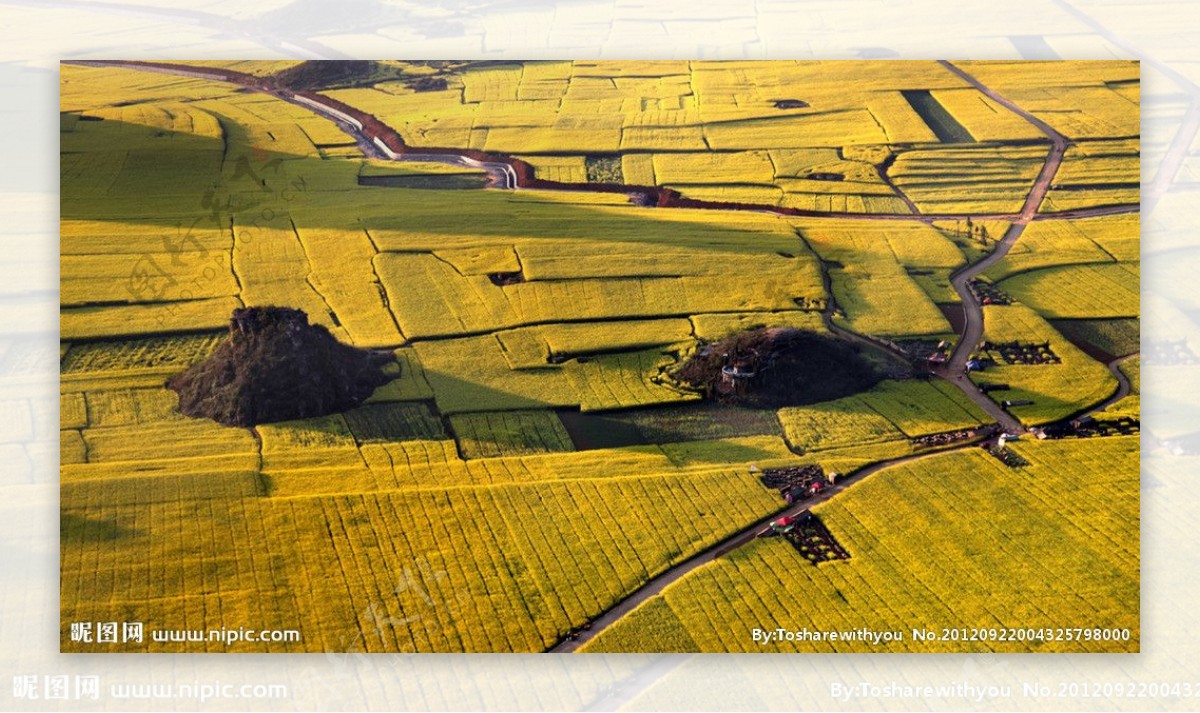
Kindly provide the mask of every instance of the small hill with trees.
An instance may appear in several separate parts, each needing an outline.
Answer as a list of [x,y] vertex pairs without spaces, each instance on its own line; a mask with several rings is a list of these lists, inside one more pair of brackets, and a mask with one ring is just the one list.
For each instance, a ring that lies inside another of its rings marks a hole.
[[672,375],[682,384],[701,391],[709,398],[738,405],[760,408],[775,408],[820,402],[839,398],[869,389],[884,377],[852,344],[807,330],[775,328],[760,328],[735,334],[717,342],[701,345]]
[[307,316],[302,310],[279,307],[252,307],[233,310],[229,333],[209,357],[170,379],[167,386],[179,394],[181,412],[189,416],[209,418],[226,425],[250,427],[260,423],[315,417],[346,410],[362,403],[381,385],[395,377],[385,374],[383,366],[395,361],[390,353],[368,351],[341,344],[324,326],[309,324]]
[[311,60],[303,62],[273,74],[271,79],[277,86],[294,91],[310,91],[361,84],[370,80],[376,73],[378,63],[368,60]]

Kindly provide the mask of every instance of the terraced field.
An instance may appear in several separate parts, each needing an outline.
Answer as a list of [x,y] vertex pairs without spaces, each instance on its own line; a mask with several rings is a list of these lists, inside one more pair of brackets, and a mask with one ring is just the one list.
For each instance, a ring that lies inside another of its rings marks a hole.
[[[1137,421],[1138,238],[1136,208],[1136,70],[1127,63],[1064,63],[1053,76],[1023,63],[955,63],[989,90],[934,62],[378,62],[364,75],[322,85],[320,64],[209,61],[172,66],[62,65],[61,258],[62,649],[69,651],[541,652],[588,639],[585,650],[760,650],[742,634],[759,621],[895,628],[955,622],[1012,624],[1015,611],[1048,625],[1080,612],[1134,632],[1129,642],[1055,650],[1137,649],[1136,439],[1118,436],[1018,442],[1009,448],[1031,464],[1015,470],[975,445],[994,437],[998,410],[1022,430],[1084,415]],[[184,415],[166,380],[217,352],[237,307],[298,308],[340,342],[381,354],[388,380],[360,405],[336,413],[238,428]],[[731,335],[760,328],[801,329],[850,344],[878,374],[869,388],[836,400],[759,410],[722,402],[674,377],[680,365]],[[773,468],[814,468],[836,476],[815,512],[851,558],[814,565],[782,538],[730,546],[793,504],[760,477]],[[299,628],[299,642],[87,642],[71,639],[71,622],[143,621],[149,629]],[[929,355],[1013,353],[1010,342],[1053,353],[1056,363],[995,363],[959,381]],[[982,316],[985,345],[964,344],[955,312]],[[982,268],[989,306],[954,282],[964,270]],[[1029,120],[1035,114],[1071,138],[1051,176],[1061,144]],[[674,576],[675,583],[654,597],[645,589]],[[946,643],[935,650],[1009,649]]]

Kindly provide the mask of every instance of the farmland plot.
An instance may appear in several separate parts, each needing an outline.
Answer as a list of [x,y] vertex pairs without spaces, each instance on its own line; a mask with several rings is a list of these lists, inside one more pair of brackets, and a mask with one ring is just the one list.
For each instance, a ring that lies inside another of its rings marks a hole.
[[848,328],[862,333],[883,336],[933,335],[949,333],[949,325],[929,296],[912,279],[905,267],[958,265],[963,257],[941,233],[924,225],[900,226],[883,233],[865,223],[849,221],[824,221],[817,223],[801,219],[798,223],[801,236],[826,263],[836,304],[845,314]]
[[555,414],[549,411],[512,411],[471,414],[462,414],[450,417],[449,421],[457,436],[464,458],[481,458],[573,450],[570,438]]
[[1004,400],[1015,401],[1031,400],[1032,404],[1015,406],[1010,409],[1022,422],[1032,424],[1045,423],[1064,418],[1104,400],[1116,390],[1118,384],[1105,367],[1089,357],[1063,337],[1031,308],[1016,304],[1008,306],[990,306],[984,308],[984,338],[993,342],[1050,343],[1053,350],[1061,359],[1060,363],[1031,365],[1001,364],[973,374],[973,379],[986,384],[1009,384],[1011,390],[998,392]]
[[1055,183],[1047,197],[1043,209],[1048,212],[1107,205],[1137,205],[1140,199],[1140,147],[1137,138],[1111,141],[1091,141],[1070,146],[1064,157],[1064,162],[1057,173]]
[[[755,469],[815,466],[843,475],[890,459],[921,457],[872,476],[817,509],[849,560],[825,561],[818,546],[759,540],[687,576],[597,638],[592,650],[730,650],[749,645],[736,629],[790,617],[813,626],[912,625],[928,616],[1002,624],[1017,614],[1050,620],[1081,612],[1131,628],[1136,648],[1136,518],[1135,441],[1115,438],[1012,444],[1023,470],[975,450],[926,458],[930,435],[971,430],[991,419],[944,380],[887,381],[840,400],[772,411],[704,401],[669,376],[684,357],[744,330],[797,327],[831,336],[825,321],[885,339],[952,337],[938,304],[957,300],[948,276],[989,249],[952,219],[930,225],[912,212],[973,214],[1018,208],[1048,150],[1036,129],[933,62],[886,62],[865,75],[828,62],[378,62],[369,76],[324,93],[377,116],[415,147],[473,148],[521,157],[539,178],[566,183],[615,182],[674,188],[685,197],[839,213],[890,213],[886,220],[644,205],[622,192],[481,189],[481,171],[431,163],[368,159],[336,124],[298,105],[222,83],[122,69],[64,66],[60,121],[63,190],[60,379],[62,621],[128,619],[168,628],[301,627],[298,643],[172,643],[155,651],[543,652],[662,573],[785,506],[779,492],[762,485]],[[1065,220],[1047,215],[1031,223],[1010,254],[985,276],[1018,303],[986,309],[985,340],[1050,343],[1061,363],[996,365],[973,378],[1011,388],[993,397],[1035,402],[1010,409],[1028,424],[1058,419],[1103,400],[1117,384],[1044,319],[1088,320],[1087,339],[1130,345],[1128,324],[1092,328],[1095,318],[1137,316],[1137,215]],[[238,306],[298,307],[343,343],[391,354],[386,382],[361,404],[342,412],[239,429],[184,416],[165,380],[213,354]],[[1101,102],[1134,97],[1126,73],[1067,66],[1074,87],[1045,86],[998,62],[979,65],[1036,112],[1078,134],[1043,212],[1125,190],[1139,147],[1124,115]],[[1101,417],[1137,416],[1138,360],[1121,362],[1136,391]],[[295,63],[200,62],[266,76]],[[64,623],[63,650],[97,650],[71,640]],[[1007,225],[980,220],[997,239]]]
[[1013,140],[1041,140],[1046,137],[1037,128],[1020,116],[999,104],[974,88],[938,89],[931,93],[941,106],[976,140],[982,142]]
[[994,281],[998,281],[1014,274],[1036,269],[1064,265],[1097,264],[1139,260],[1137,216],[1120,215],[1075,220],[1038,221],[1028,226],[1019,240],[1005,257],[984,274]]
[[[775,505],[749,477],[716,473],[709,475],[650,477],[477,489],[422,490],[379,494],[255,500],[252,491],[234,491],[215,502],[212,495],[163,493],[160,502],[142,485],[139,498],[125,507],[75,488],[65,491],[64,512],[84,526],[97,517],[105,517],[118,535],[100,547],[101,562],[78,560],[80,549],[64,547],[64,576],[100,564],[116,578],[78,580],[84,589],[67,588],[70,615],[85,616],[96,610],[95,601],[113,602],[143,622],[168,623],[187,610],[198,626],[209,628],[261,613],[269,623],[308,621],[301,650],[322,651],[345,645],[361,631],[368,635],[357,644],[367,651],[538,651],[610,604],[643,578],[715,539],[719,522],[761,517]],[[189,556],[168,561],[163,576],[137,577],[112,565],[144,545],[148,535],[135,527],[136,512],[158,532],[158,548],[165,557],[186,543]],[[234,541],[249,529],[268,543],[257,565]],[[338,563],[326,577],[270,581],[268,563],[279,563],[278,577],[298,576],[322,562]],[[673,504],[667,527],[658,527],[653,504],[667,498]],[[361,603],[376,602],[396,624],[384,630],[368,625],[380,612]],[[261,611],[214,604],[235,591],[239,602],[256,602]],[[216,591],[223,594],[188,597],[185,591]],[[170,532],[158,524],[177,523]]]
[[958,146],[941,149],[917,149],[899,153],[889,172],[896,186],[911,199],[923,213],[1018,213],[1047,154],[1046,146],[1026,146],[1010,147],[985,145],[977,147]]
[[986,422],[985,414],[953,387],[939,381],[885,381],[870,391],[833,401],[808,406],[782,409],[778,416],[792,446],[806,452],[885,442],[974,427]]
[[[1031,465],[1014,472],[979,450],[937,456],[924,464],[896,466],[814,510],[852,557],[813,566],[781,539],[760,540],[699,569],[675,583],[586,646],[587,651],[657,651],[645,632],[661,632],[666,645],[685,651],[1136,651],[1139,645],[1137,607],[1138,571],[1137,438],[1127,438],[1021,443],[1014,446]],[[1129,641],[1058,642],[1040,641],[919,642],[907,635],[912,628],[1064,626],[1129,628]],[[904,631],[904,640],[873,646],[860,640],[755,644],[745,632],[747,627],[777,625],[790,629]]]
[[1086,351],[1099,351],[1101,359],[1120,357],[1138,352],[1140,348],[1140,319],[1084,319],[1082,320],[1053,320],[1052,325],[1062,334]]
[[1127,96],[1113,87],[1139,81],[1139,67],[1137,62],[1103,62],[1071,61],[1057,62],[1053,73],[1028,72],[1028,67],[1019,62],[995,61],[967,61],[956,64],[1072,139],[1109,138],[1128,138],[1138,136],[1140,129],[1138,100]]
[[1140,313],[1140,285],[1139,262],[1117,264],[1068,266],[1035,270],[1017,275],[1000,283],[1001,288],[1023,303],[1029,305],[1048,318],[1070,319],[1134,317]]

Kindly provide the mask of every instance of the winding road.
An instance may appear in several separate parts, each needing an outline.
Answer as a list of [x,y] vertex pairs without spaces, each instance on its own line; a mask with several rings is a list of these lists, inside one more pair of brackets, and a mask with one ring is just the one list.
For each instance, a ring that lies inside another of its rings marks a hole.
[[974,87],[984,95],[1022,117],[1041,131],[1051,140],[1051,147],[1019,214],[1013,217],[1005,234],[989,255],[960,269],[951,275],[951,284],[959,296],[964,309],[964,329],[947,363],[937,372],[940,376],[956,386],[998,422],[1008,432],[1023,433],[1027,430],[1019,421],[983,393],[970,379],[966,371],[966,364],[971,354],[981,342],[984,326],[982,306],[969,289],[970,281],[1003,259],[1023,233],[1027,225],[1035,218],[1059,168],[1070,142],[1068,138],[1034,115],[1018,106],[950,62],[941,60],[941,65]]
[[[1048,154],[1018,214],[851,214],[786,212],[767,205],[737,206],[741,209],[792,216],[800,214],[812,217],[918,221],[928,223],[938,220],[1004,220],[1011,225],[989,255],[954,272],[950,280],[964,307],[964,329],[949,359],[936,374],[957,387],[1009,433],[1026,433],[1025,426],[982,392],[967,376],[965,364],[983,336],[983,309],[969,288],[970,281],[1004,258],[1031,222],[1139,212],[1139,205],[1111,205],[1046,214],[1038,213],[1071,141],[1034,115],[1024,110],[949,61],[941,61],[942,66],[997,103],[1018,114],[1045,134],[1050,142]],[[590,622],[590,626],[548,650],[560,653],[572,652],[637,607],[689,573],[750,542],[773,521],[781,517],[798,514],[828,500],[867,477],[882,470],[943,453],[974,447],[985,439],[981,438],[876,463],[846,475],[837,483],[812,498],[790,506],[742,528],[726,538],[657,575]],[[248,74],[243,82],[187,65],[118,61],[73,61],[65,63],[89,66],[114,66],[239,84],[304,107],[337,123],[369,156],[401,161],[428,161],[476,168],[487,172],[492,186],[509,190],[522,187],[519,174],[504,160],[487,161],[451,152],[396,151],[364,129],[363,122],[338,108],[287,90],[262,87]],[[898,357],[894,351],[870,337],[841,328],[832,322],[832,292],[824,318],[831,331],[844,339]],[[1107,364],[1118,381],[1118,390],[1103,402],[1081,412],[1087,414],[1101,410],[1129,394],[1132,386],[1118,367],[1128,356]],[[686,209],[730,209],[730,205],[689,200]],[[573,190],[569,183],[551,190]]]
[[890,467],[912,462],[934,455],[974,447],[985,439],[977,438],[950,447],[908,455],[871,464],[841,478],[838,483],[805,500],[791,505],[757,521],[653,578],[591,622],[589,629],[580,631],[575,639],[565,639],[547,651],[551,653],[571,653],[645,601],[662,592],[664,588],[696,569],[752,541],[774,521],[783,517],[797,515],[832,498],[856,483],[875,473]]
[[[942,65],[993,100],[1026,119],[1049,137],[1052,142],[1048,155],[1019,213],[1009,218],[1011,225],[990,255],[957,271],[951,277],[951,282],[964,307],[965,327],[952,355],[938,375],[956,386],[995,419],[1006,432],[1023,434],[1028,430],[1014,417],[989,398],[969,378],[964,366],[983,335],[983,308],[968,287],[971,280],[1004,258],[1034,218],[1052,183],[1070,143],[1067,138],[1033,115],[1017,106],[951,63],[943,60]],[[946,449],[916,454],[873,464],[844,477],[842,481],[812,498],[792,506],[741,530],[728,538],[658,575],[590,623],[590,627],[552,647],[549,652],[566,653],[574,651],[635,608],[690,572],[751,541],[774,520],[800,513],[831,498],[870,475],[890,467],[919,460],[931,455],[975,446],[982,438]],[[1109,367],[1119,381],[1118,392],[1104,402],[1089,409],[1088,414],[1103,408],[1128,394],[1130,385],[1114,361]],[[866,339],[837,327],[837,331],[858,341]],[[908,216],[912,218],[928,220],[928,216]]]
[[1111,396],[1102,402],[1083,411],[1079,416],[1084,416],[1103,411],[1112,405],[1128,396],[1132,393],[1132,385],[1129,379],[1120,369],[1120,365],[1132,359],[1140,357],[1140,352],[1135,352],[1110,361],[1106,365],[1118,383],[1118,387]]
[[[360,121],[333,106],[330,99],[318,96],[316,100],[291,90],[264,86],[259,77],[226,70],[209,70],[176,63],[133,60],[65,60],[63,64],[99,67],[115,67],[232,83],[303,107],[333,121],[354,139],[368,156],[399,161],[425,161],[478,168],[488,173],[491,186],[512,190],[527,187],[506,156],[489,154],[494,160],[481,160],[467,156],[468,150],[425,147],[419,151],[405,145],[402,151],[396,151],[368,132]],[[845,218],[875,221],[918,221],[926,223],[964,219],[1010,221],[1022,220],[1022,214],[1002,213],[903,213],[895,214],[815,211],[783,208],[764,204],[730,203],[688,199],[679,204],[666,206],[702,210],[748,210],[788,217]],[[1138,204],[1117,204],[1076,209],[1035,216],[1026,220],[1058,220],[1140,212]],[[588,192],[589,183],[555,183],[536,187],[559,192]],[[632,194],[644,192],[645,187],[613,185]],[[1006,100],[1001,102],[1006,106],[1012,105]]]
[[507,163],[482,161],[470,157],[439,154],[424,154],[417,152],[400,153],[393,150],[381,141],[376,139],[368,144],[375,148],[378,156],[395,161],[433,162],[451,165],[455,165],[482,170],[489,176],[489,185],[495,188],[513,190],[519,187],[518,177],[514,169]]

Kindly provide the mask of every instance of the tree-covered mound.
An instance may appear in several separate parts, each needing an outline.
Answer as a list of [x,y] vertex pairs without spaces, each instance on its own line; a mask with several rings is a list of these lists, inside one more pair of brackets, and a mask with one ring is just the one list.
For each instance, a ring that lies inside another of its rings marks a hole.
[[371,77],[376,67],[376,63],[368,60],[309,60],[280,71],[271,76],[276,85],[295,91],[319,90],[362,83]]
[[672,375],[679,382],[701,391],[709,398],[739,405],[760,408],[775,408],[815,403],[839,398],[869,389],[881,380],[882,375],[872,363],[861,355],[857,347],[832,337],[801,329],[761,328],[735,334],[720,341],[700,346]]
[[233,310],[228,336],[209,357],[170,379],[167,385],[180,395],[180,411],[189,416],[210,418],[223,424],[241,426],[319,416],[345,410],[361,404],[376,388],[392,378],[384,374],[383,366],[393,360],[390,354],[367,351],[342,344],[323,326],[310,324],[304,311],[278,307],[253,307]]

